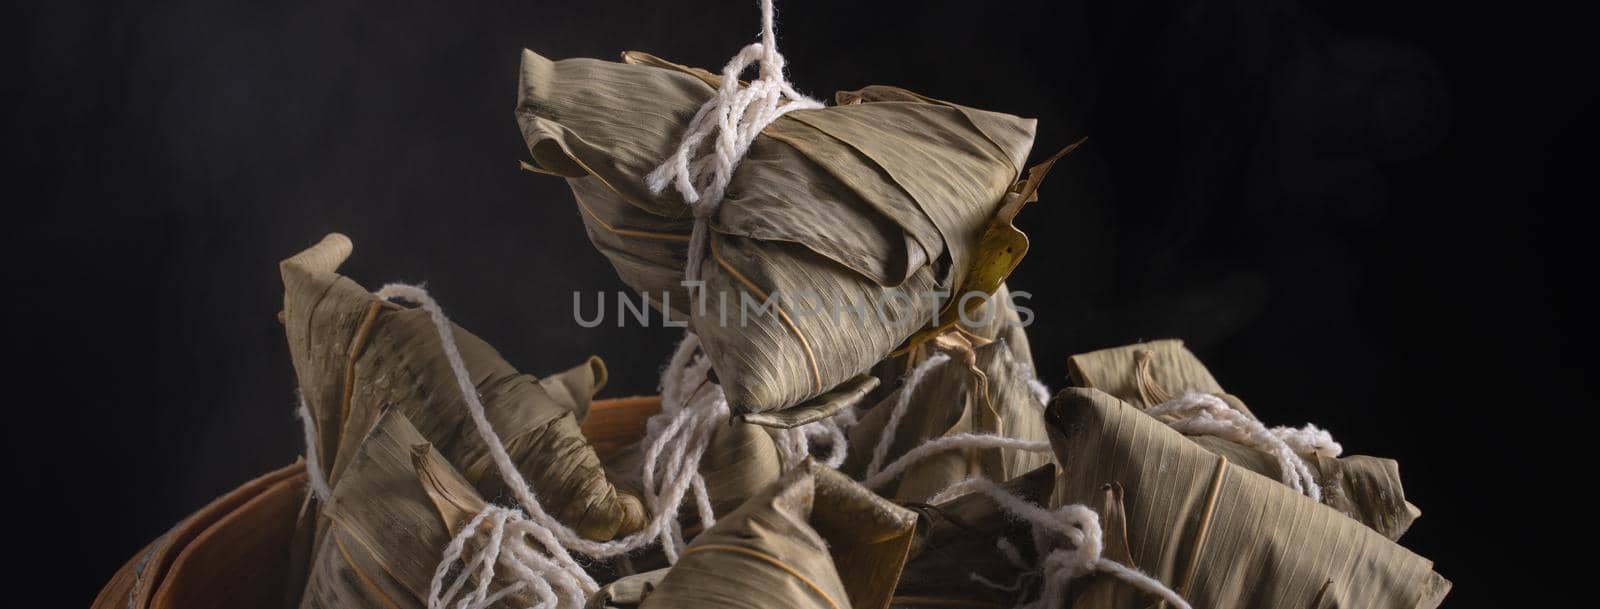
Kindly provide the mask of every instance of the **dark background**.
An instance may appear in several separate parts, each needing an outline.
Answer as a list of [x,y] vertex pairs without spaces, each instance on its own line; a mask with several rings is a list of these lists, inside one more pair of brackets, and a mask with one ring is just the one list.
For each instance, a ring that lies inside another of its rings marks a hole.
[[[1589,404],[1586,345],[1595,330],[1577,296],[1588,281],[1596,88],[1576,17],[1491,6],[1266,0],[1159,2],[789,2],[780,3],[780,35],[795,84],[818,96],[878,82],[1041,120],[1035,159],[1088,135],[1019,220],[1035,247],[1010,284],[1033,293],[1035,356],[1047,382],[1061,386],[1066,355],[1141,339],[1184,337],[1225,385],[1271,423],[1315,422],[1331,430],[1350,452],[1396,457],[1423,516],[1403,540],[1458,586],[1446,606],[1486,606],[1527,567],[1550,558],[1527,544],[1562,534],[1542,529],[1563,494],[1519,473],[1527,450],[1542,463],[1563,463],[1558,418]],[[512,115],[520,47],[558,58],[646,50],[688,64],[717,67],[758,32],[755,1],[678,0],[644,4],[549,2],[262,3],[209,1],[49,3],[10,9],[8,44],[23,76],[5,78],[9,185],[5,247],[9,475],[25,481],[11,496],[15,552],[59,576],[52,602],[82,606],[129,555],[193,509],[258,473],[288,463],[301,448],[291,410],[293,379],[276,313],[281,302],[275,263],[334,229],[351,235],[357,251],[343,271],[372,287],[389,280],[425,280],[455,319],[496,345],[519,367],[540,374],[600,353],[616,374],[609,395],[648,392],[677,332],[660,328],[580,328],[572,321],[570,292],[621,288],[604,259],[590,247],[562,182],[516,170],[526,153]]]

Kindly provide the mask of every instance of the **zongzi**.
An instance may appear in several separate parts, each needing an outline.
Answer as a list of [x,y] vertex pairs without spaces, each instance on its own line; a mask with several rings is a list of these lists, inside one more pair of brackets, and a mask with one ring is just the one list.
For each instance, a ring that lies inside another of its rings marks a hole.
[[592,242],[612,263],[622,280],[666,313],[682,319],[701,337],[735,413],[762,412],[795,406],[857,376],[935,319],[946,323],[954,306],[940,306],[938,292],[954,303],[964,291],[994,292],[1026,248],[1026,239],[1009,224],[1017,209],[1033,197],[1043,170],[1018,181],[1033,139],[1034,121],[930,99],[900,89],[879,86],[837,94],[837,106],[787,112],[765,127],[750,145],[709,225],[709,258],[699,284],[682,284],[694,218],[680,194],[650,192],[643,179],[673,151],[685,126],[721,84],[721,77],[638,53],[626,53],[622,63],[585,59],[551,60],[525,50],[516,113],[536,171],[567,178]]
[[1069,472],[1058,495],[1063,502],[1103,505],[1106,484],[1121,485],[1131,565],[1169,585],[1196,607],[1276,608],[1312,606],[1422,608],[1437,607],[1451,584],[1431,569],[1433,563],[1410,552],[1357,521],[1204,448],[1126,402],[1094,389],[1068,388],[1055,397],[1045,417],[1059,463]]
[[[1366,524],[1391,539],[1398,539],[1422,513],[1406,499],[1395,460],[1359,455],[1339,457],[1332,441],[1324,439],[1318,449],[1280,459],[1263,450],[1221,437],[1195,435],[1190,439],[1207,450],[1228,457],[1233,464],[1275,479],[1284,479],[1285,462],[1302,461],[1321,502]],[[1252,421],[1257,418],[1239,397],[1227,393],[1195,355],[1178,340],[1160,340],[1072,356],[1069,361],[1069,373],[1076,386],[1096,388],[1146,411],[1190,394],[1214,396]]]
[[[337,234],[281,264],[285,287],[285,323],[297,375],[319,431],[319,453],[331,484],[337,485],[354,452],[384,408],[399,411],[486,496],[498,496],[505,488],[483,441],[467,417],[460,388],[448,362],[438,332],[426,311],[401,307],[375,295],[335,271],[351,250],[349,239]],[[616,490],[606,477],[598,459],[580,431],[580,415],[586,413],[591,396],[605,381],[605,370],[597,358],[548,380],[515,371],[490,345],[465,330],[452,325],[455,342],[494,429],[498,430],[513,461],[556,517],[589,539],[604,540],[639,529],[646,517],[639,499]]]

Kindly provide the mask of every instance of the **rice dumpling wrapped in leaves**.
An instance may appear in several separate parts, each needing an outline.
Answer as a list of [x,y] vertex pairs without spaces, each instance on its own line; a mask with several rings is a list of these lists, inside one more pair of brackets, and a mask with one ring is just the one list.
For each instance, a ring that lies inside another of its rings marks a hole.
[[837,472],[807,460],[695,538],[680,559],[641,604],[646,609],[741,607],[773,607],[829,609],[882,609],[888,606],[912,540],[917,515],[881,498]]
[[[1027,586],[1015,586],[1026,569],[1014,561],[1032,562],[1037,559],[1024,556],[1034,554],[1031,526],[1008,514],[988,496],[980,493],[969,493],[932,505],[918,503],[905,505],[919,514],[914,543],[897,587],[892,606],[899,608],[967,606],[1013,607],[1026,600]],[[1038,505],[1048,505],[1055,484],[1056,468],[1050,464],[1003,483],[1004,491]],[[1016,550],[1017,555],[1007,555],[1006,545]]]
[[[435,326],[425,310],[405,308],[382,299],[335,271],[352,250],[349,239],[336,234],[280,265],[285,286],[284,321],[296,373],[317,429],[317,451],[330,483],[337,486],[366,434],[386,408],[403,413],[422,435],[485,496],[500,495],[504,484],[468,415]],[[452,325],[455,342],[493,428],[500,434],[509,455],[553,515],[588,539],[605,540],[637,530],[646,518],[639,499],[614,489],[579,427],[592,395],[605,381],[604,365],[597,359],[544,380],[514,370],[491,346],[465,330]]]
[[[378,422],[350,458],[346,474],[334,487],[332,497],[324,511],[329,520],[300,605],[304,609],[368,607],[426,608],[432,581],[442,550],[449,544],[458,527],[486,505],[466,481],[425,440],[401,413],[389,410]],[[498,606],[517,607],[534,604],[530,596],[513,593]]]
[[[1187,393],[1214,395],[1251,419],[1256,418],[1240,398],[1226,393],[1203,364],[1178,340],[1161,340],[1076,355],[1069,359],[1070,376],[1076,386],[1097,388],[1145,411]],[[1305,461],[1323,503],[1366,524],[1391,539],[1398,539],[1422,512],[1407,500],[1395,460],[1359,455],[1339,457],[1337,450],[1318,449],[1295,456]],[[1233,464],[1275,479],[1283,479],[1283,464],[1271,453],[1221,437],[1194,435],[1191,440],[1214,453],[1228,457]]]
[[922,502],[958,481],[978,474],[993,480],[1008,480],[1052,461],[1052,456],[1042,447],[1047,438],[1043,423],[1043,401],[1031,385],[1031,365],[1018,361],[1007,341],[1000,340],[974,347],[974,341],[952,331],[927,346],[930,354],[907,375],[902,387],[865,412],[848,433],[851,449],[840,470],[867,481],[887,470],[891,464],[931,440],[956,434],[996,435],[1040,444],[1041,451],[991,447],[954,449],[926,456],[875,490],[901,501]]
[[933,100],[900,89],[879,86],[837,94],[837,106],[788,112],[767,126],[749,147],[709,225],[709,243],[699,285],[693,292],[683,284],[694,215],[678,193],[651,193],[644,178],[675,150],[688,123],[721,83],[719,76],[638,53],[626,53],[621,63],[587,59],[552,60],[524,51],[516,115],[537,171],[567,178],[592,243],[609,258],[622,280],[660,309],[682,319],[701,337],[735,413],[765,412],[798,405],[858,376],[950,308],[937,303],[934,292],[994,291],[1026,249],[1026,238],[1009,223],[1022,204],[1032,199],[1039,180],[1018,181],[1033,139],[1034,121]]
[[[1432,570],[1432,564],[1362,524],[1271,479],[1234,464],[1226,457],[1212,452],[1122,400],[1095,389],[1070,388],[1055,396],[1045,417],[1059,464],[1072,475],[1062,477],[1060,500],[1092,506],[1105,505],[1107,483],[1123,488],[1117,519],[1102,513],[1102,520],[1135,523],[1124,531],[1131,565],[1166,584],[1196,607],[1275,608],[1279,607],[1426,608],[1438,606],[1451,584]],[[1089,581],[1073,588],[1081,601],[1093,591],[1094,605],[1084,601],[1071,606],[1116,607],[1147,606],[1152,600],[1144,595],[1138,605],[1120,601]],[[1108,542],[1106,556],[1121,552]]]

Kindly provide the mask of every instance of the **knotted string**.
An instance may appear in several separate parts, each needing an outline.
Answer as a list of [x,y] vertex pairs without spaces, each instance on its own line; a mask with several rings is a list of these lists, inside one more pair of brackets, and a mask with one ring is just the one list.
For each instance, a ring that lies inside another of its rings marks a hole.
[[[388,284],[376,293],[382,299],[398,298],[414,302],[427,312],[439,335],[442,348],[466,404],[467,411],[507,487],[524,510],[524,514],[507,514],[505,509],[485,509],[473,522],[481,523],[486,514],[502,514],[506,517],[482,552],[473,560],[466,561],[467,572],[476,564],[481,587],[493,579],[497,564],[518,563],[511,569],[518,579],[515,588],[532,587],[536,592],[550,586],[549,580],[574,581],[579,592],[574,595],[565,595],[580,606],[586,596],[598,589],[598,585],[565,550],[572,545],[593,544],[562,524],[544,510],[530,486],[517,470],[497,432],[493,429],[458,348],[451,323],[435,300],[421,287],[402,284]],[[461,555],[461,548],[479,533],[478,526],[466,526],[451,542],[435,571],[434,582],[441,584]],[[430,593],[429,609],[444,609],[450,597]],[[506,523],[516,523],[509,538],[505,536]],[[504,554],[502,548],[508,546],[521,549]],[[540,549],[535,551],[528,540],[531,536]],[[503,554],[508,560],[499,560]]]
[[[699,465],[717,430],[728,426],[731,415],[724,393],[720,387],[707,381],[711,367],[709,359],[701,351],[699,338],[690,332],[680,344],[662,376],[663,411],[647,421],[645,438],[641,443],[646,449],[641,478],[645,484],[645,504],[654,514],[675,513],[683,500],[681,491],[672,490],[687,483],[694,499],[698,517],[703,529],[711,527],[715,518]],[[770,430],[786,470],[796,466],[810,454],[813,440],[824,440],[832,449],[824,463],[836,468],[845,460],[847,447],[843,429],[854,420],[854,405],[846,405],[839,415],[796,428]],[[675,520],[661,533],[659,539],[669,562],[674,563],[686,544]]]
[[[693,210],[695,221],[689,244],[685,276],[688,281],[698,280],[708,244],[709,220],[720,206],[733,173],[762,129],[784,114],[793,110],[822,108],[822,103],[797,92],[784,77],[785,59],[776,48],[773,0],[760,0],[762,19],[761,41],[747,45],[723,68],[721,85],[715,95],[701,106],[688,125],[676,150],[645,178],[651,193],[659,194],[671,184]],[[758,66],[758,78],[742,86],[738,77],[753,63]]]
[[1343,450],[1328,432],[1309,424],[1299,429],[1280,427],[1269,429],[1262,423],[1233,408],[1216,395],[1189,392],[1150,408],[1146,412],[1183,434],[1215,436],[1267,452],[1278,462],[1284,484],[1316,501],[1321,501],[1321,490],[1308,465],[1299,455],[1316,455],[1336,458]]
[[[1038,506],[1006,491],[1003,487],[984,477],[972,477],[959,482],[939,494],[944,496],[957,487],[964,491],[981,493],[994,501],[1006,512],[1032,525],[1035,545],[1041,558],[1037,566],[1043,585],[1039,596],[1034,602],[1021,605],[1024,609],[1056,609],[1064,606],[1070,583],[1083,576],[1096,572],[1106,573],[1149,593],[1160,597],[1178,609],[1191,609],[1190,604],[1161,582],[1133,568],[1101,556],[1103,548],[1103,533],[1097,513],[1082,504],[1065,505],[1052,510]],[[1020,555],[1008,543],[1000,547],[1014,563],[1023,564]],[[979,582],[1005,589],[1013,589],[1018,587],[995,584],[975,577]]]
[[[488,609],[507,596],[526,591],[538,600],[534,608],[581,607],[590,593],[584,583],[544,551],[531,545],[528,538],[538,536],[537,524],[511,508],[488,505],[464,526],[446,547],[440,563],[447,568],[460,559],[464,564],[451,579],[448,568],[437,569],[431,582],[428,603],[429,608]],[[490,587],[495,579],[497,567],[507,569],[513,576],[512,583],[491,594]],[[462,561],[468,543],[485,536],[471,557]],[[475,579],[477,584],[471,591],[464,589]]]

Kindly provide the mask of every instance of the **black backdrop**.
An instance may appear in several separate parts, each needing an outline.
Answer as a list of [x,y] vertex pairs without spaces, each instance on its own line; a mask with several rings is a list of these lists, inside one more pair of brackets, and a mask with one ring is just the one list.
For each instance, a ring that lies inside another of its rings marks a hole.
[[[1067,354],[1143,339],[1183,336],[1230,390],[1275,424],[1314,421],[1332,430],[1350,452],[1396,457],[1423,516],[1404,540],[1458,584],[1449,606],[1486,605],[1509,565],[1485,561],[1485,552],[1517,551],[1541,493],[1519,494],[1515,450],[1537,432],[1516,417],[1570,409],[1590,385],[1579,348],[1594,332],[1577,300],[1589,260],[1578,186],[1594,159],[1594,85],[1574,18],[1480,6],[1394,8],[1390,3],[1265,0],[1150,2],[807,2],[780,5],[780,35],[795,84],[817,95],[874,83],[897,84],[940,98],[1041,119],[1035,158],[1088,135],[1020,220],[1035,245],[1011,285],[1033,292],[1035,355],[1047,381],[1059,387]],[[367,283],[425,279],[452,314],[529,372],[551,371],[597,352],[614,368],[613,395],[647,391],[676,334],[664,328],[580,328],[572,321],[570,292],[620,288],[604,259],[590,248],[562,183],[515,169],[526,154],[511,113],[519,49],[526,45],[552,57],[606,57],[634,48],[713,68],[757,34],[754,1],[683,0],[643,4],[522,2],[266,3],[213,1],[46,3],[10,12],[24,78],[5,78],[12,191],[5,249],[10,471],[27,482],[12,504],[32,513],[10,521],[39,567],[69,565],[54,600],[81,605],[124,559],[183,515],[255,474],[290,461],[301,447],[291,415],[292,374],[275,314],[281,301],[275,262],[337,229],[357,243],[346,273]],[[1500,502],[1518,506],[1514,525],[1489,513]]]

